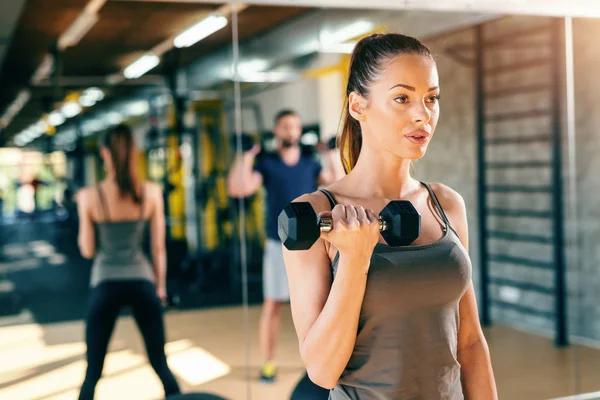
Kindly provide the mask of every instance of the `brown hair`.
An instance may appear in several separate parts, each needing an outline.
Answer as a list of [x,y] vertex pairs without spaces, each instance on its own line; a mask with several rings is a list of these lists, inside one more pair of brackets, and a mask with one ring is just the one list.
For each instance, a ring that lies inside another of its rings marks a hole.
[[135,203],[141,203],[141,199],[136,190],[136,186],[130,168],[130,161],[131,150],[134,143],[132,131],[127,125],[121,124],[107,132],[104,138],[104,147],[109,150],[114,168],[116,181],[121,197],[131,196]]
[[343,167],[346,173],[350,172],[355,166],[359,156],[362,145],[362,134],[360,124],[348,113],[348,101],[350,93],[355,92],[368,99],[370,84],[380,77],[384,64],[392,58],[402,54],[420,54],[433,58],[429,49],[416,38],[400,34],[374,34],[360,40],[356,45],[351,57],[346,90],[346,98],[344,110],[342,131],[338,139],[338,146]]
[[274,120],[274,125],[277,125],[281,119],[287,116],[292,115],[298,115],[294,110],[290,109],[282,109],[275,115]]

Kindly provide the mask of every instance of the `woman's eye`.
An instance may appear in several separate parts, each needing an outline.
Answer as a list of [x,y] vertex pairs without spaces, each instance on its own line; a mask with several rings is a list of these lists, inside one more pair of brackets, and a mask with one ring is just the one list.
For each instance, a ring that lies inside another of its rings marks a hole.
[[429,98],[429,102],[431,103],[435,103],[440,100],[440,95],[434,95]]
[[402,95],[404,96],[400,96],[396,98],[395,97],[395,101],[402,104],[408,102],[408,96]]

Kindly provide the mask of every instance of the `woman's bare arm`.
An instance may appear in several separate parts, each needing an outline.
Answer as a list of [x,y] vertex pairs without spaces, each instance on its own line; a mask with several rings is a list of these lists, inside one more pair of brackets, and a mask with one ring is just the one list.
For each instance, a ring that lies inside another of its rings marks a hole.
[[[299,341],[300,352],[310,378],[314,383],[325,388],[333,388],[347,364],[354,347],[358,328],[359,317],[367,280],[366,272],[370,261],[370,254],[363,257],[346,257],[341,252],[336,277],[332,284],[330,261],[323,238],[319,239],[309,250],[299,251],[288,251],[284,246],[284,257],[289,283],[292,314]],[[317,194],[303,195],[295,201],[309,201],[317,212],[329,209],[327,201]]]
[[150,225],[151,249],[153,264],[156,280],[157,289],[166,287],[166,245],[165,241],[166,235],[166,222],[164,210],[164,203],[162,190],[157,184],[151,183],[147,183],[147,190],[152,202],[152,209],[150,215]]
[[[458,360],[462,367],[463,392],[467,398],[472,399],[494,400],[498,398],[488,345],[480,325],[476,299],[472,281],[468,287],[459,304],[460,324],[458,335]],[[468,229],[465,204],[461,196],[451,189],[443,185],[438,184],[432,186],[453,227],[459,235],[463,245],[468,251]]]
[[76,195],[79,224],[78,245],[82,256],[87,259],[92,259],[95,255],[96,248],[95,247],[95,234],[92,216],[92,206],[94,203],[92,196],[94,194],[89,187],[80,190]]

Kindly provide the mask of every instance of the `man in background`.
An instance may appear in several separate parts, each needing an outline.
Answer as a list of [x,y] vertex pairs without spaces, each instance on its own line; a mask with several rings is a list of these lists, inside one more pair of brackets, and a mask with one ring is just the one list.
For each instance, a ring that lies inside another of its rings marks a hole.
[[275,361],[275,353],[282,306],[289,301],[289,290],[283,256],[282,245],[278,235],[277,220],[279,214],[287,204],[302,194],[313,192],[320,186],[328,185],[336,179],[336,172],[331,164],[324,168],[314,156],[302,151],[300,140],[302,133],[302,123],[298,114],[291,110],[282,110],[275,115],[273,134],[277,143],[276,151],[269,153],[263,152],[256,158],[261,150],[258,143],[249,151],[236,155],[228,177],[228,189],[230,197],[243,198],[253,195],[263,186],[266,191],[266,228],[267,240],[264,247],[263,266],[263,294],[264,300],[259,331],[260,342],[263,364],[260,373],[260,379],[267,382],[275,380],[277,372]]

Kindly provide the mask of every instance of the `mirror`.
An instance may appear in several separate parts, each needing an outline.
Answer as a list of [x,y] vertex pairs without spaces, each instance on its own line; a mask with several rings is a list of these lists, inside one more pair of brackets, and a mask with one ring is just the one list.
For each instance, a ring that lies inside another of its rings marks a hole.
[[[231,5],[210,4],[98,1],[65,7],[60,5],[51,10],[35,1],[24,4],[12,48],[30,48],[24,57],[13,52],[6,60],[10,68],[28,70],[18,60],[31,57],[28,65],[43,59],[45,54],[22,44],[38,16],[62,21],[48,30],[31,35],[43,48],[59,47],[46,57],[52,66],[40,68],[33,81],[19,82],[31,90],[24,110],[1,135],[13,138],[8,149],[0,149],[0,183],[1,193],[0,244],[0,337],[3,344],[2,358],[16,361],[1,368],[0,393],[1,398],[78,398],[84,385],[98,398],[177,398],[173,377],[187,398],[240,398],[245,379],[237,379],[238,386],[223,378],[241,376],[244,370],[243,347],[244,337],[242,267],[232,256],[240,253],[234,203],[227,194],[227,171],[233,150],[229,140],[232,128],[225,114],[233,102]],[[138,153],[128,153],[130,175],[157,188],[133,211],[142,213],[145,235],[137,230],[128,236],[119,230],[135,223],[125,212],[132,203],[110,195],[112,164],[101,158],[104,135],[122,123],[129,127]],[[78,239],[83,199],[81,189],[105,184],[109,215],[121,218],[109,222],[96,217],[101,197],[92,197],[94,243],[97,251],[91,262],[83,259]],[[156,289],[133,272],[136,266],[159,269],[161,253],[165,256],[166,299],[159,305],[160,272],[151,272]],[[143,251],[128,242],[144,235]],[[147,291],[143,297],[133,288],[142,279]],[[103,265],[116,252],[126,260]],[[103,272],[114,279],[95,282]],[[58,41],[76,18],[77,23]],[[134,262],[122,253],[134,254]],[[29,128],[31,118],[40,120]],[[92,316],[103,316],[100,324]]]

